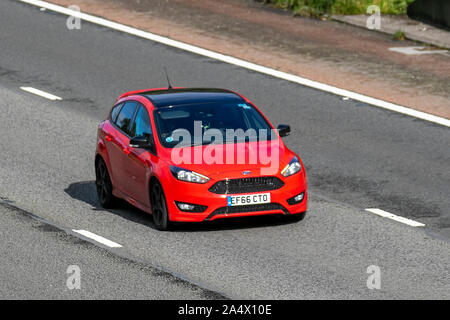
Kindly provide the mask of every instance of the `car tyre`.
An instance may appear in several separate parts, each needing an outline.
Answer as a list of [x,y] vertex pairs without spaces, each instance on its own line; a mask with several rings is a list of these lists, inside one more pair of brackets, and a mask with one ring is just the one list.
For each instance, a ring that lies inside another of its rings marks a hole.
[[96,173],[96,186],[98,198],[101,206],[106,209],[114,208],[117,204],[118,200],[112,193],[112,185],[111,181],[106,164],[102,159],[97,161],[95,169]]
[[167,231],[170,227],[170,221],[169,219],[167,205],[163,189],[160,183],[156,181],[152,184],[151,189],[151,197],[152,213],[154,222],[156,229],[162,231]]

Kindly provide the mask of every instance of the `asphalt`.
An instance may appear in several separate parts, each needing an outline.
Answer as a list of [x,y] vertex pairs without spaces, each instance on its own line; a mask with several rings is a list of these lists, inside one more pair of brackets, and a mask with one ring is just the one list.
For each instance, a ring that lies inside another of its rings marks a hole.
[[[36,218],[36,216],[2,201],[0,205],[0,237],[2,244],[0,251],[2,262],[0,266],[0,299],[119,299],[172,299],[176,297],[180,299],[223,299],[224,297],[206,290],[155,267],[106,250],[79,238],[56,226]],[[79,273],[79,286],[75,286],[71,280],[74,275],[73,267],[78,267]]]
[[[139,278],[147,284],[109,294],[119,298],[154,297],[168,298],[218,297],[202,291],[232,298],[264,299],[345,298],[351,299],[430,298],[449,298],[450,174],[450,132],[447,128],[283,81],[83,22],[81,30],[71,31],[66,28],[66,17],[12,0],[0,2],[0,96],[1,123],[0,130],[0,196],[2,201],[43,218],[64,230],[85,229],[119,243],[124,247],[117,251],[64,241],[30,225],[19,223],[12,217],[16,211],[2,207],[2,243],[13,243],[2,247],[2,257],[29,257],[41,271],[31,282],[17,270],[17,277],[2,277],[0,293],[5,298],[30,298],[20,286],[43,292],[41,297],[51,298],[65,290],[60,278],[58,289],[44,271],[53,272],[64,279],[67,262],[83,265],[82,269],[100,267],[97,272],[117,272],[120,276],[89,286],[79,297],[101,297],[106,290],[115,291],[129,276],[131,284]],[[93,161],[97,123],[105,116],[117,96],[130,89],[165,86],[164,66],[168,67],[173,84],[187,87],[222,87],[239,91],[256,103],[274,124],[290,123],[294,133],[285,141],[305,162],[311,193],[310,209],[304,221],[294,223],[276,217],[245,219],[202,225],[183,225],[170,232],[161,233],[154,229],[151,217],[125,204],[116,210],[106,211],[99,208],[95,195]],[[164,280],[153,285],[152,275],[135,267],[141,264],[160,269],[193,285],[185,288]],[[425,223],[425,229],[418,229],[365,212],[369,208],[378,208]],[[382,278],[382,290],[368,290],[366,268],[371,265],[380,266]],[[53,102],[19,90],[20,86],[31,86],[62,97],[62,101]],[[2,258],[0,268],[14,274],[14,260]],[[112,256],[131,257],[120,269]],[[61,257],[61,263],[52,262],[48,267],[41,257]],[[31,243],[46,242],[40,251],[34,250]],[[74,259],[64,259],[71,250],[77,250]]]

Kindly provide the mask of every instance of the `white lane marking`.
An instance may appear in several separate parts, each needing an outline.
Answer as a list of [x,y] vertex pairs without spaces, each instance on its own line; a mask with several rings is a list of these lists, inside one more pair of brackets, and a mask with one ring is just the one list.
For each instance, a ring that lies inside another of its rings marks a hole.
[[391,51],[402,53],[408,55],[413,55],[432,54],[438,54],[445,53],[443,54],[450,52],[447,50],[438,50],[430,48],[417,46],[412,46],[414,47],[393,47],[388,49]]
[[41,90],[30,87],[20,87],[21,90],[37,95],[53,101],[57,100],[61,100],[63,99],[59,97],[43,91]]
[[414,227],[423,227],[426,225],[425,224],[409,219],[395,215],[377,208],[369,208],[364,210],[373,213],[382,217],[388,218]]
[[82,235],[86,237],[94,240],[109,247],[114,248],[118,248],[122,247],[122,245],[95,234],[85,230],[77,230],[73,229],[72,231],[73,231]]
[[36,0],[16,0],[18,1],[41,7],[66,15],[72,16],[99,25],[130,34],[156,42],[190,52],[244,68],[285,80],[348,98],[366,103],[375,106],[400,113],[445,126],[450,127],[450,120],[437,116],[367,96],[350,91],[325,84],[259,65],[236,58],[218,53],[161,36],[104,19],[56,5],[44,1]]

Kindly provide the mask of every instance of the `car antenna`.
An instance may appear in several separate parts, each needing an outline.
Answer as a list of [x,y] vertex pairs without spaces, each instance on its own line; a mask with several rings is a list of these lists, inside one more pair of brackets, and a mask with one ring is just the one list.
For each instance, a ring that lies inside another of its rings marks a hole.
[[173,88],[170,81],[167,71],[167,70],[164,66],[164,69],[166,76],[168,84],[168,90],[172,90]]

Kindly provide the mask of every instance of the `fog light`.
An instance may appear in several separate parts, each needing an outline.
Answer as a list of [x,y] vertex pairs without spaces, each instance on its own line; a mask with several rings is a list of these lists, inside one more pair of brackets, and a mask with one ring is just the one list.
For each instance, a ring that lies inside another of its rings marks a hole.
[[179,203],[177,204],[180,210],[186,211],[190,211],[194,209],[195,207],[195,206],[190,204],[184,203]]
[[287,200],[288,204],[291,205],[297,204],[301,202],[302,202],[302,201],[304,197],[304,192],[301,193]]
[[190,212],[202,212],[206,210],[207,208],[207,206],[192,204],[188,203],[184,203],[176,201],[174,202],[181,211]]

